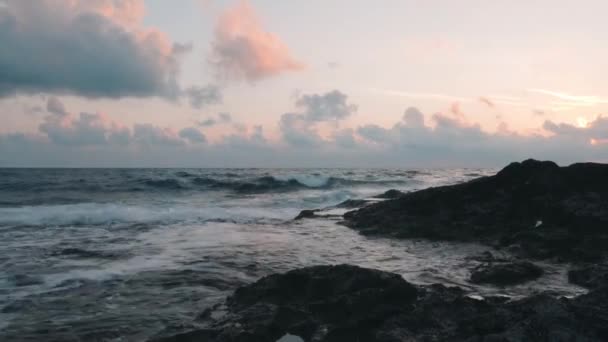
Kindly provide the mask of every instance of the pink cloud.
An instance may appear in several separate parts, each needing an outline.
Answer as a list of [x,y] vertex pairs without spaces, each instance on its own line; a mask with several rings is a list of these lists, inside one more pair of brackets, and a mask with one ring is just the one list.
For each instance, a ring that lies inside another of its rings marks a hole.
[[302,70],[305,65],[292,57],[288,48],[275,33],[265,31],[253,9],[247,1],[241,1],[235,6],[226,10],[220,17],[215,30],[215,39],[212,45],[212,53],[211,62],[217,69],[218,75],[222,78],[239,80],[243,79],[252,82],[278,75],[284,72]]

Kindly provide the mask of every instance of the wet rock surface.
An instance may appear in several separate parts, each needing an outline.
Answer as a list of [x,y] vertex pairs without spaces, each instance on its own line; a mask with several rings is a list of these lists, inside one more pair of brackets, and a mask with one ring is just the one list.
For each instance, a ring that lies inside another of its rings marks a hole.
[[432,188],[404,194],[396,198],[373,204],[344,214],[344,224],[363,233],[404,238],[422,238],[442,240],[476,241],[508,249],[522,256],[534,258],[554,258],[566,261],[596,261],[605,257],[608,249],[608,165],[589,163],[574,164],[567,167],[560,167],[552,162],[528,160],[520,163],[512,163],[493,176],[479,178],[462,184]]
[[300,337],[304,341],[535,341],[604,341],[608,339],[608,287],[601,286],[585,295],[572,299],[556,298],[544,293],[516,301],[507,301],[503,298],[471,299],[462,289],[446,287],[442,285],[414,286],[397,274],[347,265],[310,267],[265,277],[255,283],[240,288],[222,304],[208,310],[199,317],[197,329],[158,338],[153,341],[209,341],[213,342],[232,341],[247,341],[274,342],[289,334]]
[[375,196],[374,197],[374,198],[383,199],[393,199],[398,198],[404,195],[405,193],[401,191],[393,189],[387,191],[382,194]]
[[293,219],[296,220],[300,220],[308,218],[313,218],[318,215],[315,214],[321,210],[317,209],[306,209],[308,210],[303,210]]
[[515,261],[517,262],[495,263],[489,263],[481,265],[474,270],[473,271],[470,278],[471,282],[480,284],[481,283],[492,284],[500,286],[514,285],[537,279],[544,274],[543,269],[533,263],[524,261]]
[[588,288],[592,289],[600,287],[605,284],[608,284],[608,265],[602,264],[598,264],[596,265],[592,264],[590,265],[580,266],[573,269],[568,272],[568,279],[571,283]]

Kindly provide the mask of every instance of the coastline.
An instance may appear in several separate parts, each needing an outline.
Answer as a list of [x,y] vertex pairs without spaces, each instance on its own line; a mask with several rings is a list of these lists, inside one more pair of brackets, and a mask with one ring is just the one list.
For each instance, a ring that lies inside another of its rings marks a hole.
[[[608,222],[608,164],[577,164],[560,168],[554,163],[528,160],[521,163],[512,163],[497,174],[458,184],[405,193],[388,192],[377,201],[349,202],[336,207],[350,209],[343,216],[343,224],[364,234],[400,239],[421,238],[440,241],[467,241],[485,244],[497,250],[507,250],[514,255],[513,259],[503,260],[490,253],[477,256],[482,266],[472,272],[471,282],[478,278],[503,287],[532,280],[543,274],[537,262],[545,260],[571,264],[570,282],[589,288],[589,293],[573,298],[559,298],[548,292],[516,300],[501,297],[471,298],[460,288],[441,285],[418,286],[410,284],[396,274],[346,265],[309,267],[267,277],[238,289],[226,301],[204,312],[196,321],[196,329],[157,337],[156,341],[277,341],[286,336],[297,336],[305,341],[351,341],[357,337],[367,341],[444,340],[514,341],[527,340],[549,341],[570,340],[601,341],[608,338],[608,271],[605,262],[608,233],[604,228]],[[297,219],[336,218],[335,208],[302,211]]]

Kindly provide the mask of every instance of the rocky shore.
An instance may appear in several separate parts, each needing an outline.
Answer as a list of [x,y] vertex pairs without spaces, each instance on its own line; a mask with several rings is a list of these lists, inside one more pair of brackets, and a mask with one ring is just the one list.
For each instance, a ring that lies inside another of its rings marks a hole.
[[556,298],[546,293],[515,301],[502,297],[479,299],[468,297],[463,289],[441,285],[414,286],[397,274],[347,265],[310,267],[265,277],[253,284],[240,288],[222,304],[205,311],[199,318],[201,328],[167,337],[159,338],[157,342],[289,341],[380,341],[385,342],[414,341],[608,341],[608,287],[602,286],[574,299]]
[[[308,267],[265,277],[254,283],[237,289],[225,302],[207,310],[197,319],[193,328],[184,331],[161,334],[155,341],[208,341],[212,342],[243,341],[295,342],[366,341],[608,341],[608,267],[604,261],[608,252],[608,165],[587,163],[561,167],[552,162],[527,161],[510,164],[495,175],[455,185],[432,188],[409,193],[390,191],[371,200],[353,200],[333,208],[352,210],[343,215],[343,224],[364,234],[396,238],[476,242],[509,252],[514,258],[497,258],[490,252],[473,257],[482,264],[471,270],[470,283],[505,287],[531,281],[543,275],[544,269],[537,263],[542,259],[573,264],[567,279],[572,283],[588,288],[589,293],[573,298],[559,297],[549,291],[518,300],[500,296],[483,298],[469,295],[465,289],[437,284],[425,286],[410,284],[397,274],[347,265]],[[296,220],[335,218],[335,214],[320,209],[303,211]]]
[[374,203],[344,215],[344,224],[365,234],[389,236],[399,238],[423,238],[437,240],[473,241],[507,249],[523,257],[538,258],[555,258],[565,261],[597,261],[605,258],[608,247],[608,165],[588,163],[561,167],[552,162],[527,160],[520,163],[512,163],[493,176],[480,178],[461,184],[427,189],[401,195],[394,199]]

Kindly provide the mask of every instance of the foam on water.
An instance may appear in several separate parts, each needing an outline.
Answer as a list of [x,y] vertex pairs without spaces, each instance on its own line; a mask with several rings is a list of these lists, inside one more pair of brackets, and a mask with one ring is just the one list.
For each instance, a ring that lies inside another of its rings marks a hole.
[[[491,172],[483,170],[190,170],[105,170],[29,171],[9,170],[0,191],[0,293],[0,340],[30,339],[79,340],[144,340],[165,327],[189,322],[204,309],[219,301],[236,288],[269,274],[311,265],[347,263],[399,273],[409,281],[421,284],[440,283],[464,287],[473,296],[502,295],[517,297],[544,290],[569,295],[580,293],[581,289],[567,283],[564,266],[544,264],[547,273],[537,281],[509,288],[473,285],[466,281],[475,262],[467,257],[486,251],[487,247],[471,244],[439,243],[364,237],[330,219],[292,220],[301,210],[332,206],[349,199],[366,198],[394,188],[404,191],[462,181]],[[41,192],[19,190],[18,183],[24,189],[36,189],[37,184],[47,184]],[[197,177],[208,180],[197,185],[192,182]],[[68,203],[54,203],[55,198],[69,199]],[[344,208],[325,212],[340,215]],[[134,192],[133,183],[143,187]],[[77,191],[79,183],[89,184]]]
[[[116,223],[163,223],[220,221],[227,220],[239,222],[246,222],[258,219],[283,219],[290,217],[280,210],[272,211],[259,208],[193,207],[183,206],[161,207],[148,207],[101,203],[82,203],[78,204],[42,206],[29,206],[14,208],[0,208],[0,226],[51,226],[74,225],[104,225]],[[292,214],[296,211],[289,211],[288,214]]]

